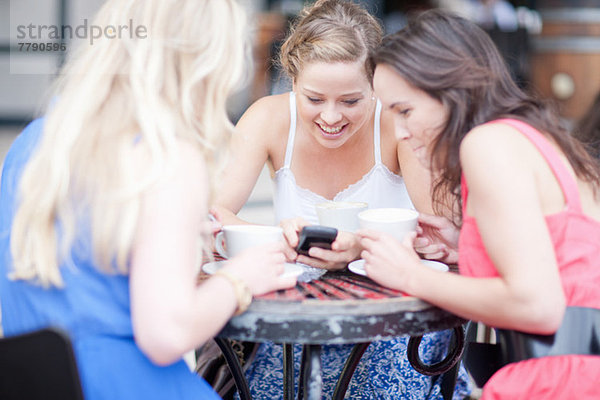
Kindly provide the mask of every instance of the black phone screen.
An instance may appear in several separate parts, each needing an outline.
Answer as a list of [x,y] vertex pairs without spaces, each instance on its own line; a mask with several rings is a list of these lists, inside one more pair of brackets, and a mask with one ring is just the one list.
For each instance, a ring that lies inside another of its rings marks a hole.
[[299,236],[299,241],[296,250],[299,254],[308,255],[308,252],[311,247],[318,247],[327,249],[331,249],[331,244],[335,241],[338,232],[335,228],[317,225],[310,225],[312,226],[307,226],[302,229]]

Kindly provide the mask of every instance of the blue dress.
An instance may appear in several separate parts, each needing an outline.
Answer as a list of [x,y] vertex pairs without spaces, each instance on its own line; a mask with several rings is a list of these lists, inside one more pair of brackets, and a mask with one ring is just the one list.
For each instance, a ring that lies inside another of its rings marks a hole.
[[43,120],[35,120],[16,139],[5,159],[0,191],[0,301],[2,308],[2,322],[5,335],[10,336],[49,326],[57,326],[66,330],[72,339],[84,393],[86,400],[171,399],[220,399],[207,383],[195,374],[191,372],[183,360],[167,366],[156,366],[143,354],[134,341],[131,318],[129,288],[129,276],[110,275],[100,272],[91,260],[90,241],[88,235],[82,235],[72,247],[73,264],[61,266],[61,273],[65,284],[64,288],[45,289],[22,280],[12,281],[7,277],[12,265],[10,253],[10,232],[16,206],[16,196],[21,172],[43,131]]
[[[418,400],[428,399],[442,400],[440,379],[423,375],[414,370],[407,359],[406,350],[409,337],[399,337],[388,341],[378,341],[371,343],[365,352],[352,377],[345,399],[362,400],[378,399],[393,400],[403,399]],[[268,342],[261,344],[255,359],[246,373],[253,398],[275,400],[283,398],[283,356],[282,345]],[[338,378],[349,355],[353,345],[322,345],[321,357],[323,376],[323,385],[322,400],[331,399]],[[420,354],[423,361],[428,364],[439,361],[445,356],[452,331],[443,331],[425,335],[420,346]],[[471,391],[469,380],[465,370],[461,365],[453,399],[464,399]],[[294,366],[296,393],[301,361],[301,346],[297,344],[294,348]]]

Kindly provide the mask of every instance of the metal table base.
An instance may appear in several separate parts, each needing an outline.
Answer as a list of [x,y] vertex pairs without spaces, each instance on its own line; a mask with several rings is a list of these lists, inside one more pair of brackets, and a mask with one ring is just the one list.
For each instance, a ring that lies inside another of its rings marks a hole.
[[[283,343],[284,378],[284,400],[294,400],[293,342],[303,344],[303,350],[297,399],[320,400],[322,390],[321,361],[320,357],[321,345],[328,344],[355,343],[354,347],[342,370],[332,397],[335,400],[343,399],[357,365],[371,341],[410,335],[407,353],[411,365],[420,373],[431,376],[441,376],[443,399],[452,399],[459,363],[464,347],[464,331],[462,326],[466,321],[454,315],[420,300],[380,286],[367,278],[349,273],[328,273],[318,280],[310,283],[299,283],[295,288],[269,294],[255,299],[247,312],[232,319],[215,339],[222,350],[230,368],[241,399],[251,400],[250,392],[237,357],[226,338],[255,342],[268,341]],[[420,359],[418,349],[423,333],[454,328],[454,338],[447,356],[440,362],[426,366]]]

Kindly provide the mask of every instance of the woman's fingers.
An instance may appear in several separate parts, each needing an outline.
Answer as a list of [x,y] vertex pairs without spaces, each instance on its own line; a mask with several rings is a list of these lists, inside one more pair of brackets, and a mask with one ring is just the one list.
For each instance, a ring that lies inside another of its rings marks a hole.
[[432,245],[432,241],[429,239],[425,237],[416,237],[414,244],[415,249],[420,249],[425,248]]
[[407,234],[406,234],[402,241],[402,244],[407,247],[409,248],[413,248],[415,239],[416,239],[416,232],[411,232]]
[[311,247],[310,249],[309,247],[308,255],[312,258],[316,258],[322,260],[327,261],[331,260],[336,257],[336,256],[335,252],[316,247]]
[[366,263],[368,263],[370,258],[371,258],[371,253],[367,250],[363,250],[360,255],[361,258],[365,260]]
[[222,220],[222,216],[218,209],[215,207],[211,207],[209,210],[209,219],[212,221],[217,221],[221,222]]
[[350,249],[357,241],[356,236],[351,233],[347,232],[339,232],[335,240],[332,244],[331,249],[334,251],[344,251]]
[[361,240],[361,244],[363,239],[378,240],[382,237],[382,233],[374,230],[365,229],[361,229],[356,232],[356,234]]
[[298,255],[294,248],[290,246],[289,242],[285,241],[284,244],[283,248],[283,252],[288,262],[295,262],[298,256]]
[[363,249],[361,252],[361,258],[364,258],[363,255],[366,251],[370,251],[370,250],[372,246],[373,240],[366,237],[363,237],[360,241],[360,243]]
[[298,232],[296,229],[296,227],[291,224],[284,224],[286,225],[282,225],[282,226],[284,237],[287,242],[291,248],[295,248],[297,246],[298,242]]
[[299,255],[297,259],[297,262],[318,268],[324,268],[326,263],[322,260],[318,260],[314,258],[303,255]]
[[321,260],[326,263],[337,263],[345,261],[346,254],[341,252],[334,251],[316,247],[311,247],[309,250],[309,257],[314,258]]
[[300,230],[305,226],[310,224],[302,218],[295,218],[281,221],[280,224],[283,230],[284,237],[291,247],[294,248],[298,245],[298,238]]
[[424,213],[420,213],[418,217],[418,223],[426,225],[439,229],[445,227],[450,222],[447,218],[440,216],[429,214]]
[[339,270],[345,268],[347,264],[346,260],[336,261],[323,259],[310,256],[299,255],[297,261],[297,262],[308,265],[313,267],[318,268],[329,270]]

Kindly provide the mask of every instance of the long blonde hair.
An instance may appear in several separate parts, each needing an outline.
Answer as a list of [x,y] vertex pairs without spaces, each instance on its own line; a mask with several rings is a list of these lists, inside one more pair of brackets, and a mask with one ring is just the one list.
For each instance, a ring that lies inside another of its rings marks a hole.
[[[225,108],[229,93],[243,78],[248,53],[244,38],[248,36],[243,12],[234,0],[107,0],[93,23],[101,27],[134,24],[147,30],[146,38],[128,34],[118,39],[105,37],[78,52],[67,64],[57,87],[56,101],[48,109],[43,135],[22,176],[17,209],[12,227],[11,248],[14,264],[13,278],[35,281],[45,286],[63,286],[59,265],[68,264],[77,238],[90,234],[94,260],[105,272],[128,273],[128,261],[140,213],[140,204],[142,192],[172,168],[177,157],[177,140],[183,140],[200,149],[210,172],[214,170],[221,149],[233,129]],[[151,169],[138,174],[131,156],[133,147],[144,152],[150,161]]]

